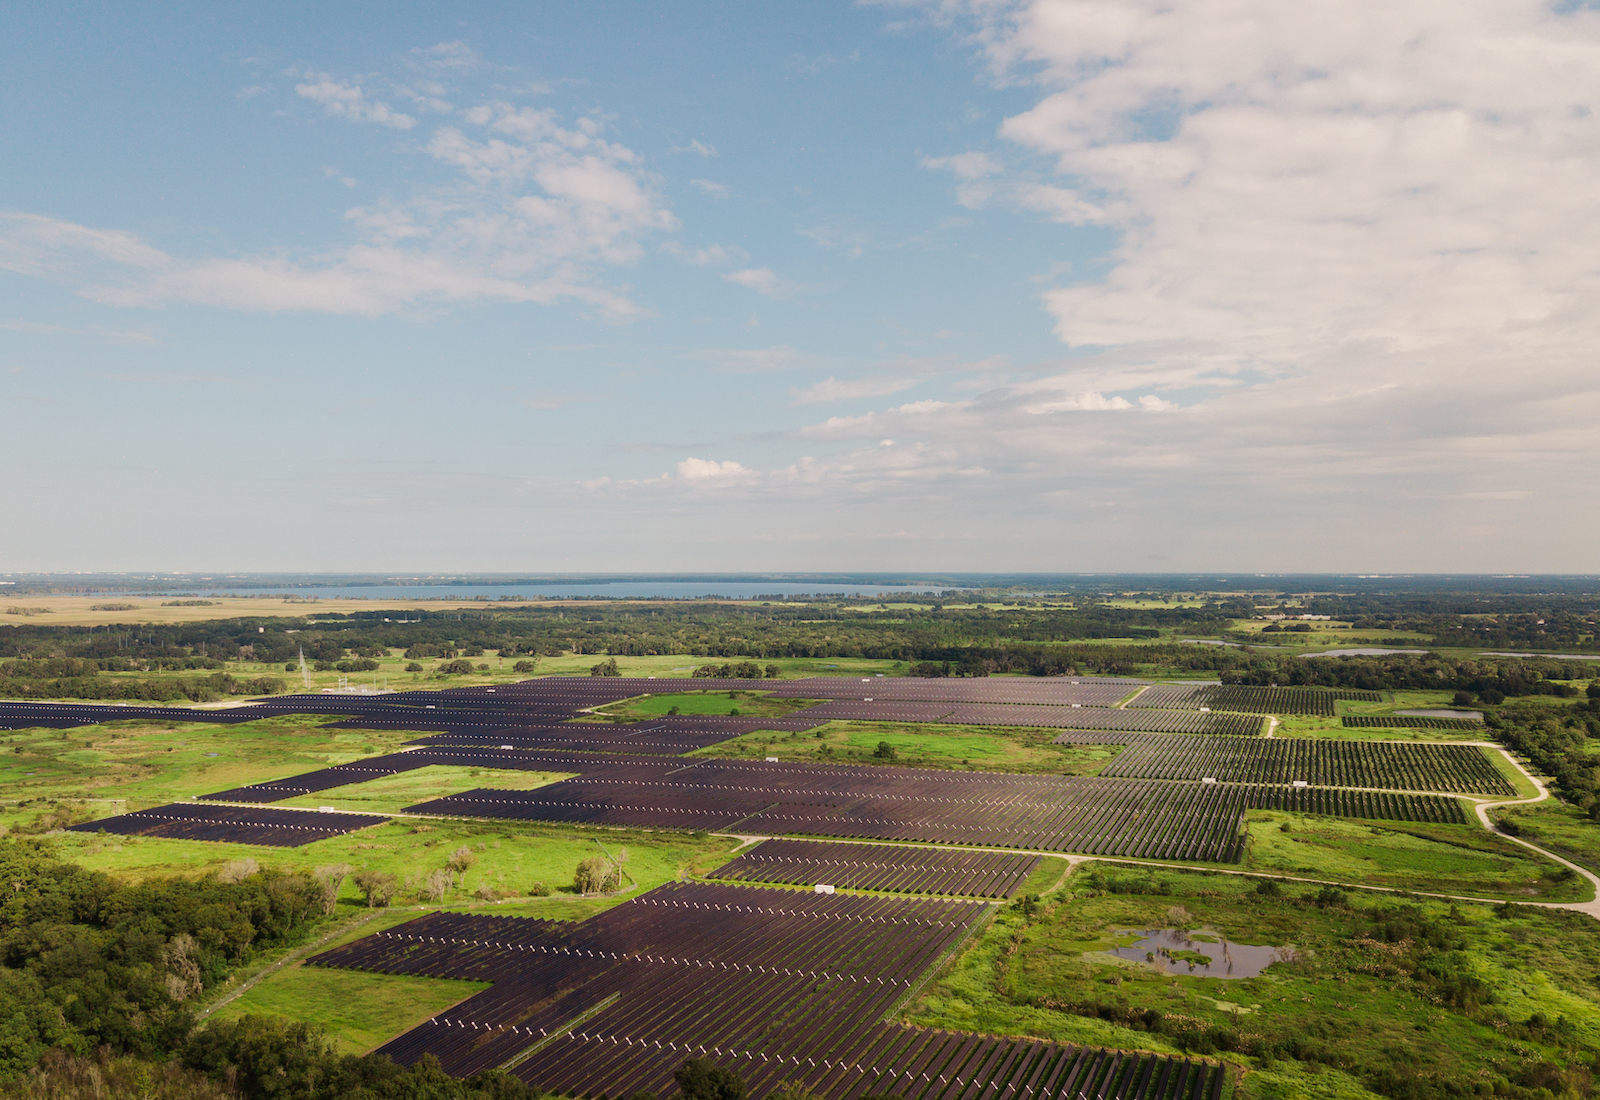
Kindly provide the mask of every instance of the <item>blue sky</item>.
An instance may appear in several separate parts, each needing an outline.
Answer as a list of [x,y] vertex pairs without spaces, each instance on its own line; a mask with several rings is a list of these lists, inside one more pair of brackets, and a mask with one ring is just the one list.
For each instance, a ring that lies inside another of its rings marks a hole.
[[1599,36],[1593,11],[1469,3],[1448,21],[1429,6],[1346,6],[1026,0],[1016,4],[600,5],[10,5],[0,63],[0,398],[7,420],[0,569],[1226,569],[1593,570],[1597,520],[1561,483],[1598,457],[1592,199]]

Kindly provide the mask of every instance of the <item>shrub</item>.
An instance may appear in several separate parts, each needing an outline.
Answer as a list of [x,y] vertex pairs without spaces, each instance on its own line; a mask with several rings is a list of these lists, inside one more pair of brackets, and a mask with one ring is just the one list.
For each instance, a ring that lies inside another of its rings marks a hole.
[[716,1065],[708,1059],[690,1057],[675,1071],[674,1077],[683,1093],[685,1100],[743,1100],[745,1089],[742,1080],[736,1072]]
[[475,671],[472,662],[463,658],[447,661],[438,667],[437,672],[442,675],[470,674]]
[[398,887],[398,880],[393,873],[364,870],[354,876],[354,883],[366,900],[369,907],[376,908],[388,907]]

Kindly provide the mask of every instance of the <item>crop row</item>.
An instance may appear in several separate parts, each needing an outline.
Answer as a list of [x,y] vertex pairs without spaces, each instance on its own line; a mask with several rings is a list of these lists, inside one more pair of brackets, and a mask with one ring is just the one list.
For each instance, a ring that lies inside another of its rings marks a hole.
[[245,806],[201,806],[189,804],[172,804],[71,826],[71,831],[108,833],[175,839],[200,840],[287,847],[295,847],[389,821],[384,816]]
[[1355,787],[1514,796],[1516,791],[1475,746],[1272,738],[1232,738],[1169,736],[1148,738],[1126,748],[1100,773],[1104,776],[1149,779],[1190,780],[1208,777],[1224,782],[1285,784],[1297,781],[1320,786]]
[[673,1094],[672,1071],[687,1057],[705,1057],[736,1070],[754,1096],[769,1093],[783,1080],[797,1081],[828,1100],[892,1091],[908,1100],[971,1100],[1002,1095],[1148,1097],[1164,1100],[1201,1100],[1214,1095],[1218,1070],[1181,1061],[1082,1050],[1031,1040],[924,1031],[876,1023],[988,908],[981,904],[835,895],[707,884],[672,884],[575,925],[453,914],[434,915],[319,955],[310,964],[494,980],[497,984],[383,1046],[382,1052],[405,1064],[431,1054],[453,1075],[525,1058],[513,1072],[542,1090],[596,1095]]
[[1041,857],[966,850],[916,848],[897,845],[848,844],[795,840],[768,840],[713,872],[711,877],[727,881],[782,883],[808,885],[823,883],[841,887],[894,892],[996,897],[1008,897],[1039,865]]
[[1473,719],[1424,716],[1389,715],[1385,716],[1345,716],[1340,720],[1345,728],[1409,728],[1483,731],[1483,721]]

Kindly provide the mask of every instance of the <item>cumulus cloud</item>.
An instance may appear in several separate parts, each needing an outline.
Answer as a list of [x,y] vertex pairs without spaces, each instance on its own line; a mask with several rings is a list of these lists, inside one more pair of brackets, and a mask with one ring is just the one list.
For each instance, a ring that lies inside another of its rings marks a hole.
[[415,126],[415,118],[391,109],[385,102],[368,97],[359,84],[339,82],[325,74],[294,86],[298,95],[321,104],[329,116],[405,130]]
[[[1445,6],[1242,3],[1226,0],[932,0],[922,6],[984,53],[997,84],[1035,89],[1034,104],[1000,125],[1006,155],[972,152],[922,162],[955,177],[957,201],[1034,213],[1064,227],[1103,225],[1118,232],[1103,275],[1048,287],[1040,297],[1072,359],[1030,381],[1010,381],[931,413],[896,409],[810,428],[811,433],[865,435],[892,428],[1009,470],[1021,492],[1112,477],[1123,486],[1205,486],[1206,494],[1231,493],[1241,515],[1352,499],[1408,514],[1448,494],[1489,502],[1507,500],[1506,477],[1544,478],[1600,461],[1600,381],[1590,351],[1600,339],[1600,222],[1592,217],[1593,182],[1600,170],[1600,10],[1522,0]],[[1568,534],[1600,533],[1584,518]]]
[[794,292],[794,286],[776,275],[769,267],[742,269],[723,275],[724,279],[768,297],[778,299],[790,297]]
[[720,461],[690,457],[679,462],[676,467],[677,476],[685,481],[696,482],[724,482],[750,479],[756,476],[756,472],[735,461]]
[[[309,311],[374,315],[452,302],[495,301],[550,304],[564,299],[586,303],[608,316],[625,317],[638,312],[633,302],[604,283],[604,271],[638,262],[648,236],[675,231],[678,221],[657,197],[656,182],[629,148],[606,139],[606,124],[592,116],[565,122],[556,112],[491,101],[475,105],[428,135],[422,147],[433,160],[454,173],[454,180],[346,212],[355,242],[313,253],[274,252],[245,256],[193,258],[173,255],[134,234],[25,213],[0,214],[0,268],[66,283],[91,299],[122,306],[153,306],[181,302],[266,311]],[[396,113],[354,83],[324,78],[296,89],[335,117],[384,127],[411,128],[416,120]],[[454,49],[434,52],[453,68],[465,64],[466,55]],[[326,174],[350,186],[355,182],[330,168]]]

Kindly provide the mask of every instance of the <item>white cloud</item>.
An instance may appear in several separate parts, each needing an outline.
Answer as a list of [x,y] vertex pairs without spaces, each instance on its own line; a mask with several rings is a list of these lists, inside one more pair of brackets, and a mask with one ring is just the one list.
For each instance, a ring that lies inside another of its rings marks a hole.
[[731,189],[726,185],[704,179],[693,179],[688,182],[707,195],[715,199],[726,199],[731,195]]
[[693,153],[703,158],[715,158],[721,155],[714,145],[696,140],[692,140],[687,145],[671,147],[668,152],[672,154]]
[[743,269],[723,275],[724,279],[768,297],[778,299],[791,297],[795,290],[794,286],[781,279],[768,267]]
[[677,476],[685,481],[698,482],[724,482],[750,479],[756,476],[756,472],[735,461],[718,461],[691,457],[680,461],[676,467]]
[[[952,449],[1011,476],[1020,500],[1052,483],[1103,484],[1121,501],[1190,492],[1264,518],[1358,499],[1372,518],[1407,516],[1454,493],[1497,502],[1507,477],[1547,478],[1600,462],[1600,382],[1591,351],[1600,341],[1600,222],[1591,213],[1600,166],[1600,12],[1589,6],[1507,2],[1271,5],[1257,0],[929,0],[939,20],[985,52],[997,84],[1035,87],[1036,103],[1000,126],[1014,155],[958,154],[922,162],[955,175],[958,202],[1031,211],[1064,226],[1105,225],[1118,233],[1106,274],[1049,287],[1041,295],[1061,340],[1078,351],[1043,378],[995,383],[970,401],[915,415],[896,409],[814,425],[806,433],[830,439],[892,432]],[[1594,516],[1561,521],[1568,547],[1600,534]]]
[[790,405],[802,405],[838,402],[897,393],[920,384],[921,379],[885,377],[853,379],[841,381],[831,376],[804,389],[791,391]]
[[412,59],[432,70],[461,72],[477,68],[482,64],[481,58],[473,48],[461,41],[442,42],[426,49],[418,48],[411,51]]
[[301,96],[321,104],[329,116],[360,122],[367,122],[402,130],[410,129],[416,124],[413,117],[394,111],[385,102],[368,98],[360,85],[343,83],[324,74],[310,82],[297,84],[294,90]]
[[994,175],[1000,172],[999,166],[984,152],[969,151],[963,153],[941,157],[925,157],[921,162],[923,167],[936,170],[949,170],[959,178],[966,180],[975,180]]
[[[567,125],[555,114],[492,101],[465,112],[467,126],[441,125],[423,146],[431,157],[457,174],[454,181],[346,212],[357,239],[344,246],[299,255],[283,250],[249,256],[187,258],[169,254],[131,233],[84,226],[35,214],[0,214],[0,268],[66,283],[91,299],[120,306],[154,306],[178,301],[251,310],[379,314],[443,303],[481,301],[552,303],[563,300],[583,302],[614,318],[635,314],[638,307],[601,281],[604,269],[637,263],[651,234],[676,230],[678,221],[656,196],[654,179],[640,168],[631,149],[605,140],[605,124],[587,117]],[[328,80],[296,89],[342,118],[396,127],[398,117],[352,85]],[[330,168],[327,175],[351,186],[355,182]]]

